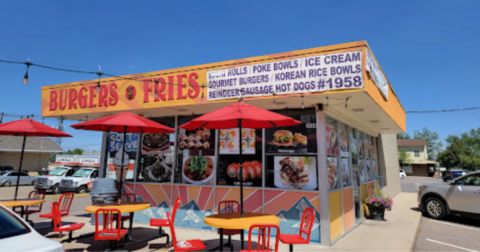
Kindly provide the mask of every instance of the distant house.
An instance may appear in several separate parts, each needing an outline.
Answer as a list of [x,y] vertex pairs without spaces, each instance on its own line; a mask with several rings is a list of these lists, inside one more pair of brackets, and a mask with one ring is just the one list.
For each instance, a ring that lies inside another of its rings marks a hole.
[[[44,137],[27,137],[25,147],[24,157],[22,165],[22,170],[28,171],[32,175],[36,175],[37,169],[48,166],[49,159],[52,154],[63,152],[63,150],[52,139]],[[10,165],[16,170],[18,170],[20,159],[23,140],[23,137],[19,136],[10,136],[0,135],[0,165]]]
[[430,177],[434,176],[435,171],[435,167],[438,167],[438,163],[434,161],[428,160],[427,143],[426,139],[397,139],[398,152],[405,151],[407,155],[407,159],[411,160],[411,165],[407,164],[403,164],[400,168],[404,170],[407,175],[416,176],[426,176]]

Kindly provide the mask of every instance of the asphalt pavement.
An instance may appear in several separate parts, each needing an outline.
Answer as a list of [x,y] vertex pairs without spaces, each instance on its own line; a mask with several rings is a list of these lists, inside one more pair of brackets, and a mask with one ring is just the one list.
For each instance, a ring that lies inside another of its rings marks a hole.
[[[424,216],[421,220],[417,233],[417,237],[414,246],[413,251],[480,251],[480,239],[477,238],[480,236],[480,220],[466,217],[454,216],[450,216],[443,220],[434,220]],[[417,193],[420,185],[428,183],[448,183],[439,178],[414,177],[410,176],[401,181],[402,192]]]

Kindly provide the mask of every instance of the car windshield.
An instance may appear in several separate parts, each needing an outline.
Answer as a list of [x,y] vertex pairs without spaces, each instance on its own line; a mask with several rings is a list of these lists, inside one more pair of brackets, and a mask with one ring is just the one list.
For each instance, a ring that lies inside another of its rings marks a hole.
[[6,210],[2,207],[0,207],[0,239],[2,239],[16,236],[28,233],[30,232],[30,229],[25,225],[15,216],[11,213]]
[[55,168],[49,172],[48,175],[55,176],[62,176],[67,170],[67,168]]
[[88,169],[81,169],[77,171],[73,176],[74,177],[88,177],[92,172],[92,170]]

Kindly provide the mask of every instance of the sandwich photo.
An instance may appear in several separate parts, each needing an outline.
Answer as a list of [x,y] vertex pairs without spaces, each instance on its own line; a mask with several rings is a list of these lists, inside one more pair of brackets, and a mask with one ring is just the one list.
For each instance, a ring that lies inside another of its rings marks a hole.
[[277,130],[274,134],[274,136],[273,143],[280,146],[285,145],[291,145],[293,142],[294,137],[291,131],[287,130]]

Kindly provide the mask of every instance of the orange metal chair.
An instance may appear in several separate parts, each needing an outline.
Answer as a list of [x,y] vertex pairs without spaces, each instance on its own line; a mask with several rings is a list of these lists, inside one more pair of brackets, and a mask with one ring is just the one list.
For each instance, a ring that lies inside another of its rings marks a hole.
[[[170,242],[170,238],[169,235],[164,232],[163,233],[162,227],[169,227],[170,225],[170,223],[168,219],[151,219],[150,222],[150,226],[159,227],[159,234],[161,237],[159,238],[166,237],[167,237],[167,243],[166,241],[167,246]],[[172,212],[172,218],[173,222],[175,220],[175,216],[178,209],[179,204],[182,198],[178,197],[173,207]]]
[[[111,208],[99,208],[95,213],[95,241],[102,240],[110,240],[109,247],[111,250],[115,249],[118,241],[122,238],[128,233],[128,229],[122,229],[118,224],[121,220],[121,211],[117,209]],[[99,214],[103,215],[103,224],[99,225]],[[118,225],[113,225],[115,221]]]
[[[277,237],[281,242],[285,244],[289,244],[290,248],[290,251],[293,252],[293,245],[296,244],[309,244],[311,232],[315,218],[315,210],[312,209],[307,207],[304,211],[303,214],[298,235],[294,234],[283,234],[277,235]],[[303,236],[305,235],[306,237]]]
[[[229,201],[221,201],[218,206],[218,213],[234,213],[239,212],[240,205],[238,201],[235,201],[231,200]],[[223,239],[223,235],[229,235],[228,236],[228,242],[223,246],[230,247],[232,252],[234,251],[234,247],[231,241],[231,236],[233,235],[242,234],[243,230],[239,229],[224,229],[220,239]],[[216,234],[220,234],[220,229],[218,229]]]
[[171,216],[167,211],[167,219],[168,219],[171,232],[172,236],[172,240],[174,251],[194,251],[198,250],[202,251],[206,248],[205,247],[204,243],[199,239],[190,240],[182,241],[177,241],[176,238],[174,227],[174,221]]
[[[34,225],[32,221],[30,220],[28,220],[29,215],[32,214],[36,213],[40,213],[42,209],[43,203],[41,203],[39,204],[26,206],[25,210],[23,212],[24,215],[26,215],[25,220],[26,221],[33,227]],[[31,191],[29,194],[28,199],[40,200],[44,200],[46,194],[45,191]],[[14,211],[18,214],[22,214],[22,212],[20,211]]]
[[[58,201],[60,214],[62,216],[68,216],[71,204],[72,204],[74,196],[74,193],[66,193],[62,194]],[[53,225],[53,213],[51,212],[49,213],[39,215],[39,217],[44,218],[48,218],[52,219],[52,227]]]
[[52,202],[51,205],[52,220],[53,222],[54,232],[58,232],[60,233],[60,237],[62,236],[62,232],[69,232],[69,237],[67,241],[67,242],[71,242],[72,240],[72,231],[81,229],[85,224],[86,223],[79,223],[64,225],[62,225],[61,217],[61,213],[59,207],[58,202]]
[[[270,250],[270,237],[272,233],[272,229],[276,229],[276,232],[277,238],[280,234],[280,229],[278,225],[270,224],[254,224],[250,227],[249,231],[249,235],[248,250],[239,250],[242,252],[259,251],[266,252],[264,251],[272,252],[272,250]],[[257,249],[252,249],[252,232],[254,229],[258,229]],[[278,251],[279,239],[278,241],[278,237],[275,241],[275,247],[273,251],[276,252]]]

